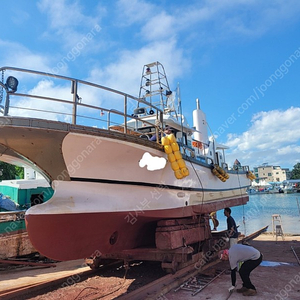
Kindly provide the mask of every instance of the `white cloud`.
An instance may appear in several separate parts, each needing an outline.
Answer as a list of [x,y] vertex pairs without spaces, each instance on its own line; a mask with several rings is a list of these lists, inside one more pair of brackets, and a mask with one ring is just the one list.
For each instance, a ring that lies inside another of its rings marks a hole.
[[48,13],[51,28],[58,31],[59,33],[63,33],[63,30],[69,28],[74,28],[79,25],[83,27],[93,26],[98,18],[92,18],[94,17],[87,16],[82,13],[83,8],[78,1],[73,2],[69,1],[60,1],[42,0],[38,2],[38,6],[41,11]]
[[260,112],[254,115],[252,119],[252,124],[248,131],[241,134],[242,135],[233,134],[229,134],[226,144],[231,148],[231,153],[227,156],[232,162],[237,158],[241,161],[252,166],[259,165],[266,161],[270,164],[278,164],[284,167],[287,165],[292,166],[300,160],[299,156],[300,148],[297,144],[300,140],[300,107],[292,107],[284,111],[278,110],[274,110],[267,112]]
[[148,20],[144,26],[142,27],[141,34],[146,40],[157,40],[163,40],[168,39],[176,35],[176,19],[170,15],[163,11],[148,19]]
[[[78,43],[81,41],[97,26],[100,28],[99,21],[101,16],[98,13],[96,17],[83,14],[83,6],[79,4],[79,1],[72,2],[64,1],[40,0],[38,3],[38,7],[41,12],[45,13],[48,17],[50,25],[50,29],[44,32],[44,37],[58,40],[64,43],[65,48],[70,49],[74,47]],[[98,46],[91,42],[88,47],[85,48],[86,51]],[[95,9],[95,12],[100,12],[100,9]],[[53,31],[55,35],[52,34]]]
[[[28,98],[16,98],[17,101],[11,100],[11,106],[22,108],[21,109],[11,108],[9,112],[10,115],[26,117],[33,117],[58,121],[71,122],[72,104],[68,105],[63,103],[40,99]],[[43,96],[55,98],[59,97],[63,100],[72,101],[71,98],[70,87],[59,86],[57,85],[55,86],[53,81],[49,80],[42,80],[32,89],[28,91],[28,94],[33,95],[43,95]],[[20,92],[26,92],[21,90]]]
[[157,7],[153,4],[149,2],[137,0],[130,0],[132,1],[124,0],[118,0],[117,3],[118,22],[119,26],[127,26],[137,22],[143,22],[153,15],[154,15],[157,10]]
[[175,40],[168,40],[168,41],[149,44],[140,49],[133,51],[129,51],[125,50],[120,53],[118,60],[102,69],[100,68],[94,68],[91,72],[89,80],[116,89],[126,92],[134,96],[138,96],[140,80],[141,78],[143,65],[157,61],[163,64],[169,81],[170,87],[172,89],[176,88],[174,83],[174,79],[182,76],[184,72],[188,72],[190,65],[189,61],[184,57],[183,50],[178,48]]
[[284,2],[280,1],[264,2],[257,0],[252,1],[240,0],[214,0],[182,2],[181,3],[175,2],[170,4],[167,10],[163,4],[152,3],[136,0],[132,1],[120,0],[118,3],[118,17],[122,26],[129,26],[139,24],[141,29],[140,33],[140,37],[145,40],[159,40],[169,36],[182,35],[182,39],[187,39],[194,38],[194,44],[215,42],[221,40],[239,37],[259,37],[271,30],[277,30],[278,26],[282,27],[292,23],[297,20],[300,10],[300,3],[295,0]]
[[279,24],[285,21],[285,25],[290,22],[297,19],[297,16],[300,10],[300,5],[299,1],[285,2],[280,1],[264,2],[257,0],[252,1],[230,0],[221,1],[215,0],[207,0],[207,1],[200,3],[194,7],[189,7],[192,12],[184,15],[186,21],[193,20],[194,23],[197,19],[199,24],[205,23],[210,24],[211,30],[218,38],[231,38],[237,35],[248,37],[255,36],[259,36],[275,28]]
[[45,71],[49,69],[48,66],[49,60],[47,55],[43,55],[34,52],[22,45],[16,42],[5,41],[0,39],[0,50],[1,52],[0,65],[5,66],[11,66],[15,67],[32,69],[34,65],[34,69],[43,70]]
[[[279,149],[278,148],[278,152],[280,155],[284,155],[295,154],[300,153],[300,146],[298,145],[293,144],[291,145],[290,145],[283,147]],[[299,159],[300,161],[300,158]]]

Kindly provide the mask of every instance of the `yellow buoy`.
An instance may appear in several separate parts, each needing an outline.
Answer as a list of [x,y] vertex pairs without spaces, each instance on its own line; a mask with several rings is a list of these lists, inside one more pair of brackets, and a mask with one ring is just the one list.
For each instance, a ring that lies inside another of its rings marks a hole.
[[216,170],[222,175],[225,176],[226,172],[220,167],[217,165],[215,165]]
[[174,142],[172,143],[171,144],[171,145],[173,152],[179,151],[179,147],[178,143]]
[[182,159],[182,153],[181,155],[180,151],[175,151],[174,153],[176,160],[178,160]]
[[180,169],[176,170],[174,173],[176,178],[178,179],[182,179],[183,177],[183,175]]
[[162,137],[161,140],[162,145],[169,145],[170,143],[170,139],[169,141],[168,137]]
[[169,154],[173,152],[172,147],[171,145],[164,145],[164,150],[166,154]]
[[213,174],[217,176],[218,173],[216,169],[214,168],[213,167],[212,172]]
[[189,171],[188,168],[185,167],[181,169],[181,172],[184,177],[188,176],[189,175]]
[[182,154],[179,150],[179,146],[174,135],[175,134],[171,134],[161,138],[161,142],[164,147],[164,150],[167,155],[168,153],[168,160],[171,164],[172,169],[174,172],[174,174],[177,179],[181,179],[189,175],[189,171],[186,166],[185,162],[182,158]]
[[168,156],[168,161],[171,163],[177,160],[176,159],[176,158],[174,154],[173,153],[169,153]]
[[177,162],[178,161],[175,161],[171,163],[171,168],[172,166],[173,171],[179,170],[180,168]]
[[175,143],[176,142],[176,138],[175,138],[174,134],[171,134],[167,135],[167,137],[170,142],[171,143]]
[[249,178],[252,182],[252,180],[256,179],[256,176],[250,171],[248,171],[247,174],[248,180]]
[[183,159],[179,159],[178,161],[177,159],[177,162],[180,168],[185,168],[186,166],[185,161]]
[[226,178],[222,175],[220,174],[216,168],[213,168],[212,171],[212,173],[216,176],[223,182],[227,181],[226,180]]

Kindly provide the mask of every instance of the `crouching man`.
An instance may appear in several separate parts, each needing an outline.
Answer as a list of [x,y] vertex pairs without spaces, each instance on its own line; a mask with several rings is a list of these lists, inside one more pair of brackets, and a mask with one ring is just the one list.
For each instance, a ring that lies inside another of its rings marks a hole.
[[222,260],[229,260],[231,271],[231,275],[232,287],[228,289],[231,293],[235,289],[236,281],[236,271],[238,271],[242,280],[243,284],[242,288],[236,290],[239,293],[243,293],[244,296],[253,296],[257,294],[256,288],[251,282],[250,277],[250,273],[258,266],[259,266],[262,261],[262,254],[258,250],[251,246],[238,244],[232,246],[228,251],[227,249],[219,251],[219,258]]

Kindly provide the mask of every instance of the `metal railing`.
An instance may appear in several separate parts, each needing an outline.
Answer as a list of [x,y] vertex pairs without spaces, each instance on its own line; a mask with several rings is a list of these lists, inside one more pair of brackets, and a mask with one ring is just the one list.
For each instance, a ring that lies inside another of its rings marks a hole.
[[[32,87],[36,87],[38,83],[43,81],[60,80],[71,83],[70,95],[72,99],[68,100],[58,97],[51,97],[48,95],[11,91],[6,83],[0,81],[0,85],[6,93],[5,102],[1,107],[1,111],[5,117],[10,115],[11,110],[15,111],[23,111],[20,115],[29,114],[29,118],[35,113],[47,114],[46,120],[51,114],[58,115],[71,119],[68,123],[96,127],[100,125],[95,122],[105,122],[108,130],[114,125],[120,125],[124,127],[124,133],[127,133],[128,129],[137,131],[137,127],[129,128],[127,124],[128,120],[133,118],[150,126],[155,126],[155,122],[149,122],[144,118],[132,115],[133,108],[139,107],[142,105],[149,109],[156,111],[157,124],[163,124],[163,110],[159,107],[155,106],[148,102],[143,98],[137,98],[126,93],[97,84],[82,80],[50,73],[12,67],[1,67],[0,72],[9,72],[9,76],[15,75],[17,78],[16,74],[20,76],[20,83],[27,82],[24,78],[24,72],[32,82],[39,76],[38,82]],[[124,108],[121,110],[111,107],[86,103],[78,94],[79,89],[84,90],[90,88],[96,88],[96,92],[101,96],[105,93],[109,93],[111,100],[121,96],[122,100],[117,102],[114,106]],[[18,101],[13,101],[16,97],[24,102],[28,98],[37,101],[48,101],[52,103],[51,109],[33,107],[31,106],[26,107],[18,106]],[[60,111],[55,108],[62,104],[65,107],[70,106],[69,112]],[[98,116],[107,114],[107,119],[98,117]],[[79,119],[86,120],[85,124],[80,124]],[[22,89],[26,88],[25,84],[21,84]],[[80,110],[84,112],[83,114],[78,113]],[[58,91],[61,87],[57,86]],[[87,110],[92,113],[86,113]],[[43,118],[41,115],[39,118]]]

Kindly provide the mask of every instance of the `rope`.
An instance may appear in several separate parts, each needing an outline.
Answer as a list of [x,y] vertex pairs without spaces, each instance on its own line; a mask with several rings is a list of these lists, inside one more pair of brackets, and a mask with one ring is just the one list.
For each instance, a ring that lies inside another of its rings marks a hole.
[[[243,219],[244,233],[246,237],[246,228],[245,213],[245,204],[243,204]],[[240,194],[242,198],[241,182],[240,184],[240,182],[239,171],[237,168],[238,184],[239,182]]]
[[[125,269],[125,273],[123,279],[123,281],[118,288],[115,289],[108,293],[101,296],[99,296],[98,294],[101,290],[101,288],[87,287],[83,288],[80,292],[74,299],[75,300],[80,299],[84,299],[88,296],[98,295],[96,297],[97,298],[92,298],[92,300],[100,299],[110,295],[113,294],[118,291],[122,288],[124,287],[126,280],[127,273],[128,269],[126,267]],[[87,289],[91,289],[96,291],[93,293],[87,294],[83,296],[80,295]]]
[[[196,170],[193,163],[190,159],[191,158],[187,155],[186,150],[187,149],[183,146],[184,153],[187,158],[187,159],[190,163],[199,182],[202,189],[202,201],[200,205],[203,206],[204,204],[204,191],[202,182],[197,172],[196,171]],[[198,252],[199,252],[201,247],[201,243],[199,242],[198,248]],[[200,223],[201,219],[199,216],[199,225],[200,227]],[[205,229],[207,229],[206,226],[206,222],[205,225]]]

